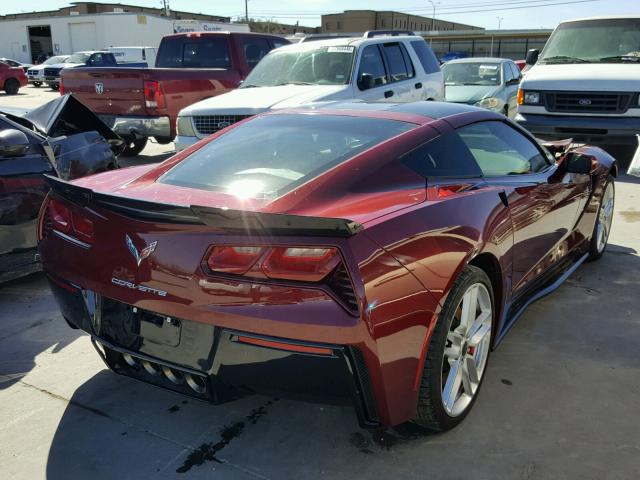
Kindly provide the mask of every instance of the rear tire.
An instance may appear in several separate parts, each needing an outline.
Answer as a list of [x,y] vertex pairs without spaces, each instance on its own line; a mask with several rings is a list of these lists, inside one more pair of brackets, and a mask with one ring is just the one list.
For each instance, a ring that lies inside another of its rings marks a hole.
[[14,95],[18,93],[20,86],[19,81],[14,78],[10,78],[6,80],[4,85],[4,89],[7,95]]
[[40,82],[33,82],[33,86],[37,88],[41,87],[42,83]]
[[600,204],[590,243],[588,261],[595,261],[601,258],[606,248],[608,242],[614,210],[615,202],[615,183],[613,178],[610,174],[603,188],[603,195]]
[[491,348],[494,319],[493,290],[488,275],[481,269],[470,265],[465,267],[457,279],[441,311],[431,338],[424,365],[418,399],[416,423],[433,431],[446,431],[458,425],[466,416],[474,404],[483,381]]
[[51,84],[50,87],[53,91],[59,91],[59,84]]
[[147,143],[148,139],[146,137],[141,139],[137,139],[133,140],[125,139],[125,147],[120,156],[130,157],[137,156],[145,147]]

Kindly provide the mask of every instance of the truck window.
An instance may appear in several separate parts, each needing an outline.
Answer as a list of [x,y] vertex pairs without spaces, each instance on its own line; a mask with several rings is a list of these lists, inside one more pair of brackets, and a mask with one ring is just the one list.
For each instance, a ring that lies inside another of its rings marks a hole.
[[270,50],[270,46],[266,38],[245,37],[243,41],[243,48],[247,64],[250,69],[253,69],[257,64]]
[[428,74],[438,72],[440,68],[439,64],[436,58],[431,49],[424,40],[416,40],[410,42],[422,65],[424,70]]
[[562,23],[558,26],[550,38],[540,56],[539,63],[544,64],[571,63],[608,63],[633,62],[637,63],[640,56],[640,19],[634,18],[611,18],[606,19],[574,21]]
[[366,46],[363,50],[358,75],[358,87],[362,90],[379,86],[387,83],[386,73],[383,60],[378,47],[376,44]]
[[227,39],[225,38],[205,36],[197,37],[190,37],[181,36],[162,39],[156,62],[156,67],[163,68],[229,68],[231,64],[229,49]]
[[414,76],[414,69],[412,64],[401,43],[397,42],[383,44],[383,48],[389,69],[389,73],[392,82],[405,80]]

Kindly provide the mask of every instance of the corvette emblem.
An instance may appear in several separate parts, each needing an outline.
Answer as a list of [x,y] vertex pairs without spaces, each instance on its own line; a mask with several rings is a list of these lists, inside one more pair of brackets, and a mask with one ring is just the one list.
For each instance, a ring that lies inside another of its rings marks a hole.
[[139,267],[142,261],[148,257],[154,252],[157,245],[157,241],[153,242],[144,248],[139,252],[138,251],[131,238],[128,234],[125,234],[125,241],[128,248],[131,254],[137,262],[137,266]]
[[103,94],[104,90],[104,87],[103,83],[95,83],[95,92],[98,94]]
[[579,105],[583,106],[587,106],[592,104],[592,102],[590,99],[586,98],[583,98],[578,101]]

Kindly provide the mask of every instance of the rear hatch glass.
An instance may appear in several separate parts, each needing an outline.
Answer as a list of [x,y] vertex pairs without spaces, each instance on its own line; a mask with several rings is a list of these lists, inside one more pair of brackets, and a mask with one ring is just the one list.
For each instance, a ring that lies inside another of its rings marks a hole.
[[393,120],[373,118],[327,115],[282,114],[258,117],[236,127],[193,153],[162,176],[158,181],[166,184],[222,192],[242,198],[274,199],[377,144],[415,127],[413,124]]

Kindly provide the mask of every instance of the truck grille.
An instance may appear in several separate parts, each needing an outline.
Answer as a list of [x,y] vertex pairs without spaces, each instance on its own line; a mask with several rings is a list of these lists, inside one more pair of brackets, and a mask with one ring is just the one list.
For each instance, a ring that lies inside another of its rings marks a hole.
[[59,68],[45,68],[44,71],[44,75],[48,77],[56,77],[58,76],[61,69]]
[[553,92],[545,94],[545,106],[548,111],[556,112],[581,113],[593,113],[620,114],[626,112],[633,97],[630,93],[587,92]]
[[249,117],[251,115],[209,115],[205,116],[193,116],[193,123],[198,134],[203,135],[210,135],[230,125]]

